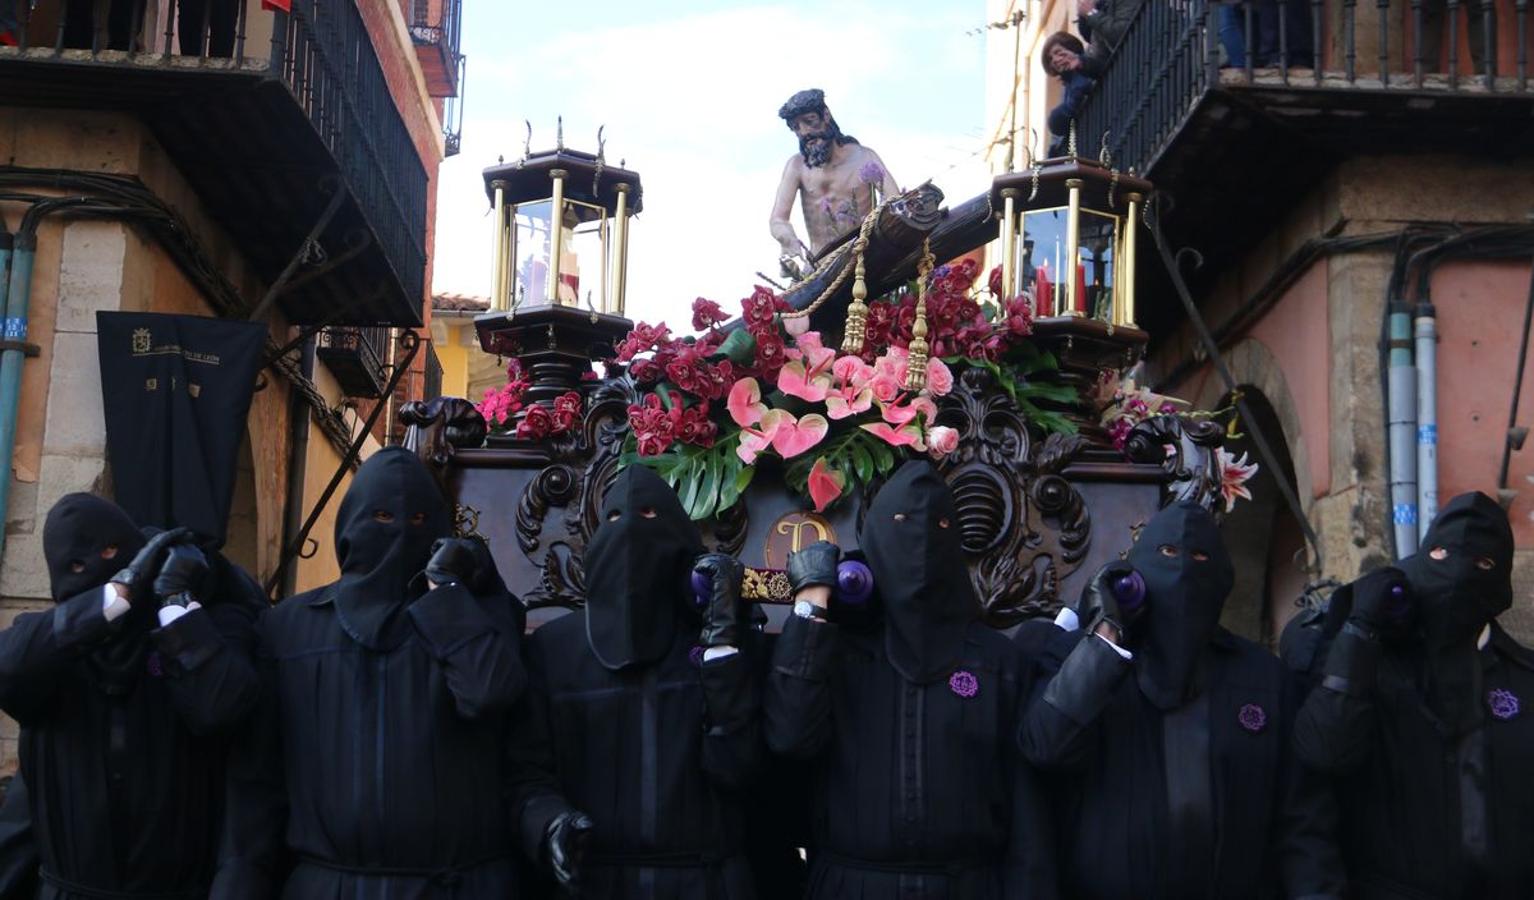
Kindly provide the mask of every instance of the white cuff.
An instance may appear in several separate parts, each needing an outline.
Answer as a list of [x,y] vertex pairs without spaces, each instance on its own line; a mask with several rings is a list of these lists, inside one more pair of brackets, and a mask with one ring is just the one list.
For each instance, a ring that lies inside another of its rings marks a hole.
[[703,659],[706,662],[727,657],[737,653],[738,649],[733,646],[726,645],[720,646],[710,647],[704,650]]
[[113,583],[109,583],[103,586],[103,616],[109,622],[115,621],[130,610],[130,604],[128,600],[118,595]]
[[193,601],[184,607],[177,605],[162,606],[157,613],[158,620],[161,627],[166,627],[185,614],[201,608],[199,602]]
[[1131,652],[1099,634],[1095,634],[1095,636],[1102,640],[1115,650],[1124,660],[1132,660],[1133,656]]
[[1064,630],[1069,631],[1073,631],[1077,630],[1081,627],[1078,615],[1071,607],[1063,607],[1054,620],[1054,624]]

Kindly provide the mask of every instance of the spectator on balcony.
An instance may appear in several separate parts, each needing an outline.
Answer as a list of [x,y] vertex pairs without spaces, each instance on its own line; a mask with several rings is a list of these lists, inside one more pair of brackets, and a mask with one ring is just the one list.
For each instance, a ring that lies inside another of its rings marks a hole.
[[140,48],[133,32],[143,21],[143,0],[67,0],[63,5],[63,46],[73,49],[108,50],[128,51]]
[[242,0],[178,0],[177,5],[180,54],[184,56],[202,56],[206,48],[206,56],[226,58],[233,56],[239,7]]
[[[1470,57],[1476,73],[1486,72],[1488,57],[1486,51],[1487,35],[1491,36],[1492,52],[1490,57],[1491,69],[1495,69],[1496,20],[1494,0],[1468,0],[1461,4],[1465,10],[1468,22],[1468,42]],[[1417,40],[1425,71],[1439,71],[1447,68],[1447,58],[1441,59],[1443,39],[1448,30],[1445,0],[1427,0],[1422,5],[1422,27]]]
[[1248,7],[1251,12],[1253,58],[1252,65],[1259,68],[1280,66],[1281,60],[1289,67],[1308,67],[1314,64],[1310,4],[1301,0],[1294,0],[1281,4],[1275,0],[1249,0],[1222,4],[1220,8],[1219,34],[1228,67],[1245,68],[1247,64],[1247,49]]
[[1062,100],[1049,112],[1048,125],[1055,138],[1051,143],[1050,156],[1059,155],[1069,133],[1071,124],[1078,114],[1095,81],[1089,73],[1086,61],[1086,50],[1079,38],[1067,32],[1059,31],[1047,38],[1041,52],[1041,63],[1046,73],[1059,78],[1064,86]]
[[1103,71],[1108,60],[1121,43],[1126,32],[1143,4],[1143,0],[1077,0],[1078,18],[1078,28],[1083,40],[1087,42],[1084,57],[1084,67],[1089,74],[1095,77]]

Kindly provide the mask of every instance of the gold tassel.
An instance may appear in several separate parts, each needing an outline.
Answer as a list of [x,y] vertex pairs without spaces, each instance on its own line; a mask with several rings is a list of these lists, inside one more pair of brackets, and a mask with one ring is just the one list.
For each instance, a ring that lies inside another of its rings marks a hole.
[[934,261],[930,248],[930,241],[924,241],[922,260],[919,265],[917,287],[917,299],[912,339],[908,345],[907,374],[905,388],[910,391],[920,391],[926,387],[926,372],[929,355],[929,345],[926,339],[928,328],[926,317],[926,292]]
[[854,248],[855,255],[855,270],[851,302],[848,307],[841,349],[843,353],[858,354],[862,352],[866,333],[866,320],[869,309],[865,302],[867,295],[867,287],[865,278],[864,241],[860,235]]

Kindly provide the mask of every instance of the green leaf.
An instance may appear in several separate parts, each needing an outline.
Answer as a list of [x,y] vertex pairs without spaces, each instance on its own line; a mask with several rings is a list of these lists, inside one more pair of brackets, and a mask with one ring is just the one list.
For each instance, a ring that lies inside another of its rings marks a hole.
[[702,480],[696,466],[696,459],[689,459],[684,465],[678,467],[676,473],[678,480],[673,486],[678,489],[679,499],[684,509],[689,511],[689,516],[696,503]]
[[866,484],[872,479],[874,466],[872,455],[860,440],[850,445],[850,453],[852,468],[858,480]]
[[749,364],[754,360],[756,345],[754,337],[743,327],[730,333],[717,349],[711,358],[724,357],[737,364]]
[[671,410],[675,404],[674,391],[679,393],[679,389],[674,385],[668,382],[660,382],[656,387],[654,393],[659,396],[663,406],[667,411]]
[[895,456],[892,447],[875,437],[870,444],[874,458],[876,473],[880,475],[886,474],[895,467]]
[[712,516],[718,504],[719,479],[721,462],[717,454],[710,453],[700,458],[700,486],[693,503],[689,508],[689,515],[695,520],[702,520]]
[[721,462],[719,497],[716,513],[731,508],[739,499],[742,491],[741,476],[743,471],[748,473],[754,470],[745,468],[736,453],[732,451],[723,455]]

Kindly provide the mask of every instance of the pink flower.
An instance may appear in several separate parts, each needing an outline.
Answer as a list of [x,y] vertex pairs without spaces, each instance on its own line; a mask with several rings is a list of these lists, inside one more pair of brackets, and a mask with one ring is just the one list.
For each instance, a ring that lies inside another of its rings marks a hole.
[[794,318],[785,317],[781,320],[784,329],[790,336],[797,337],[805,333],[809,327],[809,316],[799,316]]
[[807,484],[816,512],[820,512],[841,495],[846,483],[846,475],[829,467],[825,458],[821,456],[813,465],[808,475]]
[[516,431],[516,437],[521,440],[538,440],[549,436],[554,427],[554,420],[548,409],[540,405],[534,404],[528,408],[523,418],[518,424]]
[[936,405],[930,398],[918,395],[914,397],[906,404],[881,404],[881,417],[888,423],[898,427],[913,423],[919,415],[925,423],[933,422],[936,417]]
[[717,433],[718,427],[708,416],[709,407],[706,401],[700,405],[687,408],[676,418],[675,437],[680,442],[706,448],[713,446]]
[[887,404],[894,402],[904,388],[904,377],[898,379],[884,374],[875,374],[869,383],[873,395],[879,402]]
[[860,427],[878,437],[894,447],[909,446],[920,451],[926,449],[919,426],[914,425],[907,425],[897,429],[883,422],[865,424]]
[[733,421],[743,428],[753,425],[761,421],[768,412],[768,408],[761,401],[761,391],[756,379],[747,377],[739,380],[732,387],[727,398],[727,409]]
[[821,346],[819,334],[815,332],[806,332],[796,340],[797,347],[786,351],[790,360],[778,371],[777,388],[786,394],[812,402],[822,402],[832,386],[831,364],[835,357],[835,351]]
[[942,458],[953,452],[958,446],[959,435],[956,429],[945,426],[934,426],[928,430],[927,435],[928,453],[935,458]]
[[931,396],[940,397],[949,394],[953,387],[953,377],[951,372],[943,361],[936,357],[932,357],[927,363],[927,391]]
[[692,303],[692,326],[695,331],[699,331],[727,321],[729,317],[722,309],[719,304],[706,298],[698,297]]
[[555,400],[552,413],[553,427],[553,433],[562,433],[573,429],[581,416],[582,408],[582,399],[580,394],[574,391],[570,391],[563,394]]
[[1248,463],[1246,453],[1238,459],[1231,452],[1222,447],[1217,451],[1217,459],[1220,471],[1222,497],[1225,503],[1225,510],[1228,514],[1233,509],[1237,499],[1253,499],[1250,491],[1245,485],[1259,470],[1258,463]]
[[737,455],[747,465],[754,464],[758,455],[770,446],[779,429],[784,425],[785,420],[793,420],[791,414],[781,410],[767,410],[764,414],[758,417],[760,421],[742,425]]
[[674,440],[677,422],[680,417],[679,410],[664,410],[660,397],[654,394],[645,396],[642,404],[631,405],[628,409],[629,422],[636,438],[638,453],[643,456],[657,456],[664,452]]
[[825,398],[827,413],[830,419],[839,420],[863,413],[870,409],[873,401],[873,391],[871,387],[858,387],[850,384],[832,388]]
[[832,371],[835,378],[842,383],[849,386],[860,388],[866,386],[873,375],[873,368],[857,356],[847,355],[836,359],[833,364]]
[[817,445],[825,436],[829,429],[829,423],[822,415],[812,413],[796,419],[790,414],[783,412],[784,419],[772,438],[772,447],[783,459],[790,459]]

